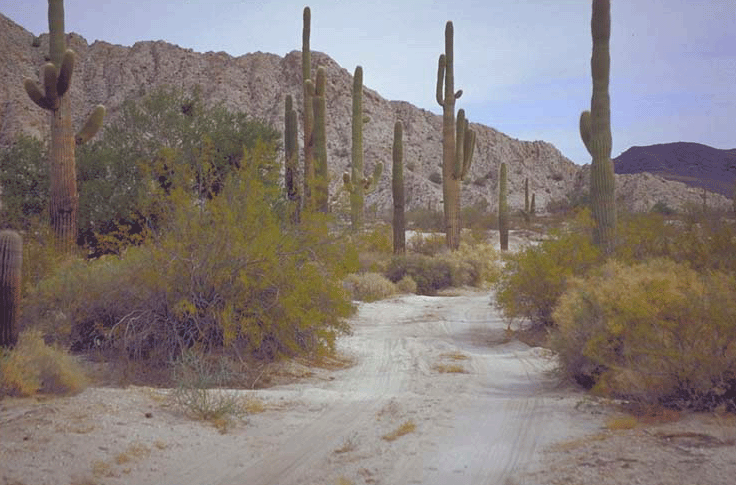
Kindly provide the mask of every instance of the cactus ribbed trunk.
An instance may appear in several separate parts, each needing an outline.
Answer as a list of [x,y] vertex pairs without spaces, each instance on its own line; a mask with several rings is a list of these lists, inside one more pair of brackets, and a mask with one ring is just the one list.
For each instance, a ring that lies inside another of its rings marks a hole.
[[364,215],[364,185],[362,180],[364,176],[363,151],[363,116],[362,101],[363,79],[363,71],[361,66],[356,66],[353,79],[352,102],[352,140],[351,163],[351,173],[352,183],[350,193],[351,215],[351,221],[352,229],[357,231],[362,227]]
[[314,181],[313,136],[314,117],[312,96],[314,87],[311,83],[311,58],[310,43],[311,21],[311,10],[307,5],[303,12],[302,53],[302,70],[303,104],[304,162],[303,185],[303,204],[305,208],[313,209],[311,187]]
[[76,243],[78,202],[78,195],[76,183],[75,152],[74,137],[71,125],[70,100],[67,94],[60,98],[60,108],[51,113],[51,141],[49,157],[50,192],[50,224],[56,237],[59,248],[65,252],[70,252]]
[[24,86],[30,98],[40,107],[49,111],[51,119],[51,140],[49,154],[50,186],[50,224],[55,235],[56,244],[63,252],[71,252],[76,242],[77,226],[78,196],[76,184],[75,151],[75,144],[82,144],[92,138],[102,125],[105,112],[103,105],[94,108],[80,132],[75,137],[71,124],[71,104],[68,92],[71,84],[75,58],[74,51],[66,49],[64,29],[64,11],[63,0],[48,0],[49,43],[49,62],[43,68],[43,90],[31,79],[24,79]]
[[405,254],[405,204],[403,170],[403,126],[401,122],[397,121],[394,128],[394,136],[392,154],[392,183],[393,205],[393,254]]
[[609,255],[613,250],[615,241],[616,219],[614,170],[611,158],[612,140],[610,122],[610,100],[608,91],[610,72],[610,0],[593,0],[592,8],[591,29],[593,44],[591,63],[593,90],[591,101],[591,109],[582,113],[580,119],[580,127],[581,137],[592,158],[590,191],[592,214],[595,222],[594,241]]
[[12,347],[17,342],[18,332],[17,322],[19,313],[21,291],[22,241],[21,237],[17,232],[3,229],[0,233],[0,347]]
[[443,188],[443,201],[446,242],[448,248],[454,250],[459,247],[461,226],[460,219],[460,205],[461,183],[471,164],[475,138],[475,134],[469,128],[462,109],[458,114],[457,127],[455,117],[455,102],[462,94],[462,90],[454,91],[454,32],[452,22],[448,21],[445,30],[445,52],[439,56],[436,89],[436,99],[439,105],[443,107],[443,153],[442,166]]
[[284,138],[285,160],[285,184],[286,194],[289,201],[289,216],[292,223],[298,223],[300,219],[300,201],[299,190],[297,182],[298,149],[297,120],[297,115],[296,111],[293,107],[293,100],[291,95],[287,95],[285,103],[285,125]]
[[326,94],[325,96],[326,75],[324,67],[320,66],[317,70],[314,94],[312,98],[313,102],[314,122],[312,137],[314,142],[314,177],[312,198],[314,198],[314,206],[317,211],[325,213],[329,213],[329,177],[327,157],[326,128]]
[[509,210],[507,198],[507,194],[508,190],[507,185],[507,168],[505,163],[501,163],[500,168],[498,192],[499,199],[498,204],[498,224],[500,240],[500,249],[504,251],[508,249],[509,217]]

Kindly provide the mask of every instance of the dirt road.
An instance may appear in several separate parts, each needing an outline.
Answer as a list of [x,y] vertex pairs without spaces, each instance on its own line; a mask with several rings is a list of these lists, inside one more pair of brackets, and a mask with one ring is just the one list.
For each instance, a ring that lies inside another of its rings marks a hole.
[[202,485],[227,484],[526,484],[525,469],[539,462],[539,453],[547,444],[596,431],[601,420],[573,411],[582,395],[557,389],[547,373],[554,363],[546,352],[507,338],[504,324],[490,304],[487,292],[467,292],[451,297],[404,296],[362,305],[353,322],[353,335],[340,339],[339,349],[357,362],[347,369],[318,373],[295,384],[251,392],[266,404],[266,412],[251,415],[247,422],[222,435],[205,423],[193,422],[165,406],[157,391],[146,389],[90,389],[78,396],[25,405],[19,401],[0,402],[0,481],[9,484],[56,484],[65,483]]

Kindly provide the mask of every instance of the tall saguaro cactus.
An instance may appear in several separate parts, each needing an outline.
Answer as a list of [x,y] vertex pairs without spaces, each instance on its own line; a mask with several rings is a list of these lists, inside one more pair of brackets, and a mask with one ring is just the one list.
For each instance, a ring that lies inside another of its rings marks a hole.
[[314,118],[312,97],[314,92],[314,86],[311,81],[311,58],[310,43],[311,21],[311,10],[307,5],[303,11],[302,52],[302,71],[303,105],[304,162],[303,185],[303,205],[307,208],[312,208],[312,200],[311,187],[314,178],[313,135]]
[[498,224],[500,239],[500,250],[508,250],[509,218],[509,208],[507,198],[508,189],[507,186],[507,167],[505,163],[501,163],[500,168],[498,191]]
[[394,128],[394,134],[392,154],[392,179],[393,211],[393,250],[394,254],[405,254],[405,201],[403,171],[403,126],[401,121],[396,121]]
[[363,115],[362,102],[363,78],[363,71],[361,66],[357,66],[354,73],[352,95],[352,140],[351,163],[351,173],[346,173],[343,177],[345,185],[350,194],[351,214],[351,223],[353,230],[359,230],[363,223],[364,209],[364,199],[365,193],[374,189],[379,181],[383,168],[383,163],[378,163],[375,167],[372,178],[364,177],[363,140],[363,123],[369,120]]
[[592,11],[591,29],[593,44],[591,64],[593,87],[590,111],[584,111],[580,118],[580,129],[581,137],[588,151],[592,157],[590,194],[593,218],[595,222],[594,240],[607,254],[613,250],[616,227],[616,217],[614,175],[613,165],[611,159],[612,140],[610,122],[610,100],[608,91],[610,71],[610,54],[609,47],[611,18],[610,13],[610,0],[592,0]]
[[317,211],[325,213],[329,212],[329,176],[327,160],[326,127],[326,97],[325,93],[326,83],[326,72],[324,67],[320,66],[317,70],[316,77],[316,82],[312,96],[313,105],[314,121],[313,131],[312,133],[314,154],[314,174],[312,186],[313,191],[314,205]]
[[50,39],[50,62],[42,67],[43,89],[33,80],[26,78],[24,84],[27,94],[37,105],[51,113],[51,141],[49,153],[50,181],[50,222],[60,248],[69,252],[76,242],[78,202],[75,162],[75,144],[82,144],[91,139],[101,126],[106,109],[101,105],[95,107],[83,127],[75,136],[72,131],[71,122],[71,105],[68,91],[71,85],[76,54],[70,49],[66,49],[64,29],[64,11],[63,0],[48,0],[48,16]]
[[15,345],[18,335],[17,319],[18,319],[21,290],[22,238],[17,232],[10,230],[2,230],[0,234],[0,347],[9,347]]
[[462,94],[462,90],[454,91],[454,34],[452,22],[448,20],[445,31],[445,53],[439,55],[436,91],[436,98],[439,105],[443,107],[443,199],[447,246],[453,250],[458,248],[460,235],[460,197],[461,183],[471,164],[475,138],[474,132],[468,128],[468,124],[464,117],[464,111],[460,110],[456,127],[455,114],[455,102]]
[[291,95],[287,95],[285,102],[285,125],[284,138],[285,160],[285,185],[286,193],[289,203],[290,218],[293,223],[298,223],[300,219],[300,200],[299,189],[297,185],[298,146],[297,133],[297,115],[296,111],[293,107],[293,100]]

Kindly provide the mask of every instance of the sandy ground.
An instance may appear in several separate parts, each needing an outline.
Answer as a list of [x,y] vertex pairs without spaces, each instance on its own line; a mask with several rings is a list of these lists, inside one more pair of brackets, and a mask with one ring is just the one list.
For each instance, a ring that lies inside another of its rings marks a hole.
[[0,483],[32,485],[148,484],[192,485],[237,484],[501,484],[731,484],[736,473],[736,422],[733,417],[710,415],[667,416],[630,427],[614,405],[559,385],[551,373],[555,358],[543,349],[530,347],[510,337],[486,293],[465,291],[455,296],[405,296],[363,305],[352,322],[354,333],[339,340],[339,350],[355,364],[338,370],[315,369],[295,383],[254,391],[237,391],[263,403],[265,410],[247,416],[222,434],[209,423],[190,419],[173,405],[166,390],[143,388],[90,388],[78,396],[46,399],[6,399],[0,402]]

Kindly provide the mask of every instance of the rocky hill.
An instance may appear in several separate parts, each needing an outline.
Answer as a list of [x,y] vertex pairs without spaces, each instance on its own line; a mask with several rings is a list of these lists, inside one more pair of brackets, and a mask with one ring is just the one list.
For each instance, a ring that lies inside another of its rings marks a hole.
[[736,149],[724,150],[696,143],[679,142],[639,147],[635,146],[625,151],[615,159],[615,173],[620,174],[634,174],[646,172],[661,176],[666,179],[684,182],[689,186],[703,188],[731,198],[734,194],[734,185],[736,181]]
[[[80,125],[90,108],[100,102],[108,107],[108,119],[114,119],[123,100],[142,96],[157,86],[167,84],[187,90],[200,85],[203,98],[208,105],[220,102],[230,109],[243,111],[282,130],[284,97],[291,93],[299,110],[302,100],[300,52],[294,51],[284,57],[259,52],[233,57],[223,52],[198,53],[162,41],[137,43],[130,48],[99,41],[89,45],[84,38],[72,33],[68,35],[68,44],[78,55],[71,93],[76,127]],[[441,209],[442,189],[436,178],[441,171],[441,117],[402,101],[388,101],[366,86],[364,90],[364,111],[372,120],[364,126],[364,145],[367,174],[379,160],[387,166],[377,190],[366,198],[366,206],[374,204],[380,212],[391,208],[390,168],[393,125],[397,119],[404,123],[406,201],[408,208],[425,207]],[[536,194],[537,207],[543,210],[548,201],[563,199],[573,190],[584,190],[581,168],[564,156],[552,144],[542,141],[519,141],[487,126],[470,123],[477,134],[476,153],[463,190],[463,206],[484,201],[494,211],[497,204],[497,175],[501,161],[509,166],[509,202],[513,208],[522,208],[524,179],[529,178],[530,190]],[[41,35],[39,47],[32,47],[34,35],[0,14],[0,126],[0,144],[10,143],[21,131],[47,139],[47,114],[29,100],[22,86],[23,76],[36,78],[48,49],[48,35]],[[324,54],[313,52],[313,68],[324,66],[327,71],[328,156],[332,178],[330,194],[336,194],[342,185],[341,175],[349,166],[351,129],[350,125],[352,74]],[[682,193],[684,186],[656,179],[664,188],[658,196],[672,207],[680,206],[680,199],[700,201],[698,194]],[[639,196],[618,191],[622,200],[629,203]],[[370,85],[370,72],[365,72],[366,85]],[[640,179],[646,187],[648,179]]]

